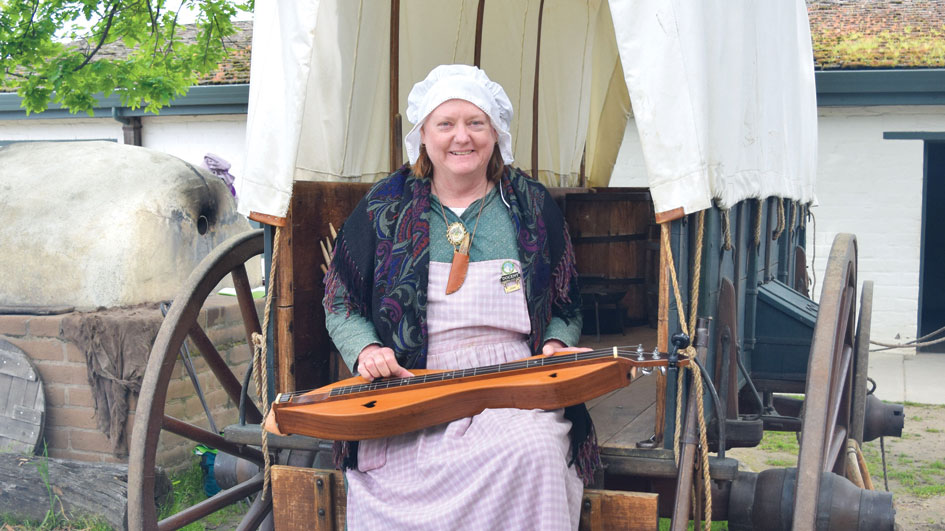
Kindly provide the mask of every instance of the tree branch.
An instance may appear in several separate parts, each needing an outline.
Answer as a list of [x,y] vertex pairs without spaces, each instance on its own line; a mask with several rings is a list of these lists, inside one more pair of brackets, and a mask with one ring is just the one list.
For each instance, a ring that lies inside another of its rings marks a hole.
[[88,54],[86,56],[85,60],[73,70],[73,72],[78,71],[88,64],[99,50],[104,44],[107,37],[115,15],[120,4],[120,2],[116,2],[113,6],[108,16],[104,30],[96,47]]

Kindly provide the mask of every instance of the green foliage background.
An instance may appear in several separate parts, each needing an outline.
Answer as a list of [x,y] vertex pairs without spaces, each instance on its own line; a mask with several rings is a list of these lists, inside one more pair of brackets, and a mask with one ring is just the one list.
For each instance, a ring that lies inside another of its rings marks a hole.
[[[239,12],[252,12],[254,0],[181,0],[174,2],[159,0],[0,0],[0,86],[5,91],[16,91],[21,97],[27,113],[42,112],[53,101],[73,112],[83,111],[91,114],[96,95],[118,95],[123,105],[131,108],[144,107],[149,111],[156,112],[196,83],[199,76],[214,70],[226,54],[224,38],[238,31],[232,20]],[[183,25],[178,20],[180,13],[189,9],[196,13],[197,38],[186,43],[182,38]],[[131,51],[126,57],[100,57],[102,46],[120,41]]]

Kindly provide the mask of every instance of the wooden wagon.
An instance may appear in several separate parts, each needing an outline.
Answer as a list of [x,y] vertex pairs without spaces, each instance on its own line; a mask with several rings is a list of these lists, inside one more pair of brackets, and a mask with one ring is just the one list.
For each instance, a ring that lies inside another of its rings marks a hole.
[[[703,514],[693,508],[711,496],[714,518],[736,529],[892,529],[894,512],[890,495],[863,489],[846,479],[848,440],[863,442],[871,285],[864,282],[857,319],[856,239],[843,234],[834,242],[818,304],[808,296],[805,219],[813,197],[816,133],[812,56],[804,1],[741,5],[718,2],[682,9],[682,2],[641,1],[399,2],[366,3],[326,0],[257,7],[246,172],[239,185],[240,210],[267,227],[235,238],[208,255],[174,302],[154,346],[138,403],[130,458],[129,527],[174,529],[251,495],[255,500],[240,527],[334,528],[344,523],[344,492],[340,472],[330,470],[330,441],[294,436],[261,440],[262,405],[253,401],[249,374],[234,374],[221,359],[199,324],[200,307],[223,277],[233,276],[249,343],[265,329],[269,355],[260,368],[265,395],[318,387],[346,375],[324,328],[321,245],[376,179],[402,164],[400,114],[408,87],[438,63],[464,62],[482,65],[514,97],[518,164],[544,182],[567,215],[584,287],[585,344],[637,344],[666,353],[685,344],[670,338],[683,331],[696,343],[697,370],[662,369],[587,404],[597,427],[605,467],[585,493],[582,528],[654,528],[658,515],[672,516],[674,529]],[[155,454],[163,433],[187,437],[259,467],[228,489],[159,523],[152,499]],[[189,336],[239,409],[241,422],[219,434],[165,415],[166,388],[181,345]],[[800,433],[798,466],[755,474],[741,471],[726,449],[758,445],[765,429]],[[645,160],[648,186],[634,189],[608,188],[631,102]],[[243,263],[262,253],[274,267],[266,316],[257,315]],[[271,496],[262,496],[265,453],[273,460]],[[891,421],[894,433],[897,410],[875,406],[870,415]],[[696,439],[700,417],[707,424],[702,442]],[[715,455],[696,460],[697,447]]]

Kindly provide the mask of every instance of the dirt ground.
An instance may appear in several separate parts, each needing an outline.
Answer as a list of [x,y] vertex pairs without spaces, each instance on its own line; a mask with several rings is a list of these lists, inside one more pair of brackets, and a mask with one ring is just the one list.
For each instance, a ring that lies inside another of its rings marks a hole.
[[[884,438],[886,466],[889,489],[893,494],[896,513],[897,530],[945,530],[945,406],[935,406],[907,404],[905,408],[905,424],[902,438]],[[767,468],[796,466],[797,441],[793,433],[767,432],[762,443],[757,448],[731,450],[728,455],[739,460],[743,467],[756,472]],[[881,443],[879,439],[864,444],[863,450],[875,489],[884,489]]]

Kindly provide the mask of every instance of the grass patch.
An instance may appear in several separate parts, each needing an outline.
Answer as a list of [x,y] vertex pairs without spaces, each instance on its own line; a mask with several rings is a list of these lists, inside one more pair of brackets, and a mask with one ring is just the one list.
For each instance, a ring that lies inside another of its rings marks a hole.
[[918,497],[922,497],[924,498],[945,495],[945,484],[933,484],[929,485],[922,485],[909,490]]
[[772,467],[783,468],[795,467],[797,463],[795,459],[778,459],[772,458],[766,460],[766,464]]
[[113,529],[102,517],[84,516],[68,519],[61,517],[59,521],[54,524],[50,524],[47,518],[45,523],[23,519],[7,514],[0,514],[0,524],[4,525],[3,530],[24,531],[112,531]]
[[759,446],[762,450],[769,451],[775,451],[789,453],[796,456],[799,450],[799,446],[795,432],[786,432],[768,431],[764,433],[764,437]]
[[929,427],[924,430],[928,433],[940,433],[944,430],[936,428]]
[[[671,518],[660,518],[659,525],[659,531],[669,531],[671,528]],[[711,527],[712,530],[728,530],[727,522],[724,521],[720,522],[713,521]],[[694,529],[694,525],[692,521],[690,521],[687,528],[688,530],[693,531]],[[704,529],[701,525],[699,529]]]
[[885,403],[896,404],[900,404],[906,407],[915,407],[933,409],[940,409],[945,408],[945,404],[926,404],[908,401],[900,402],[886,401],[882,401]]
[[[196,504],[206,499],[203,486],[203,473],[200,467],[199,458],[195,458],[189,468],[177,474],[172,474],[170,478],[173,488],[173,501],[159,508],[159,520],[168,517]],[[239,502],[207,516],[200,520],[180,529],[191,531],[203,531],[207,529],[216,529],[226,522],[233,521],[240,515],[246,512],[248,505],[244,502]]]

